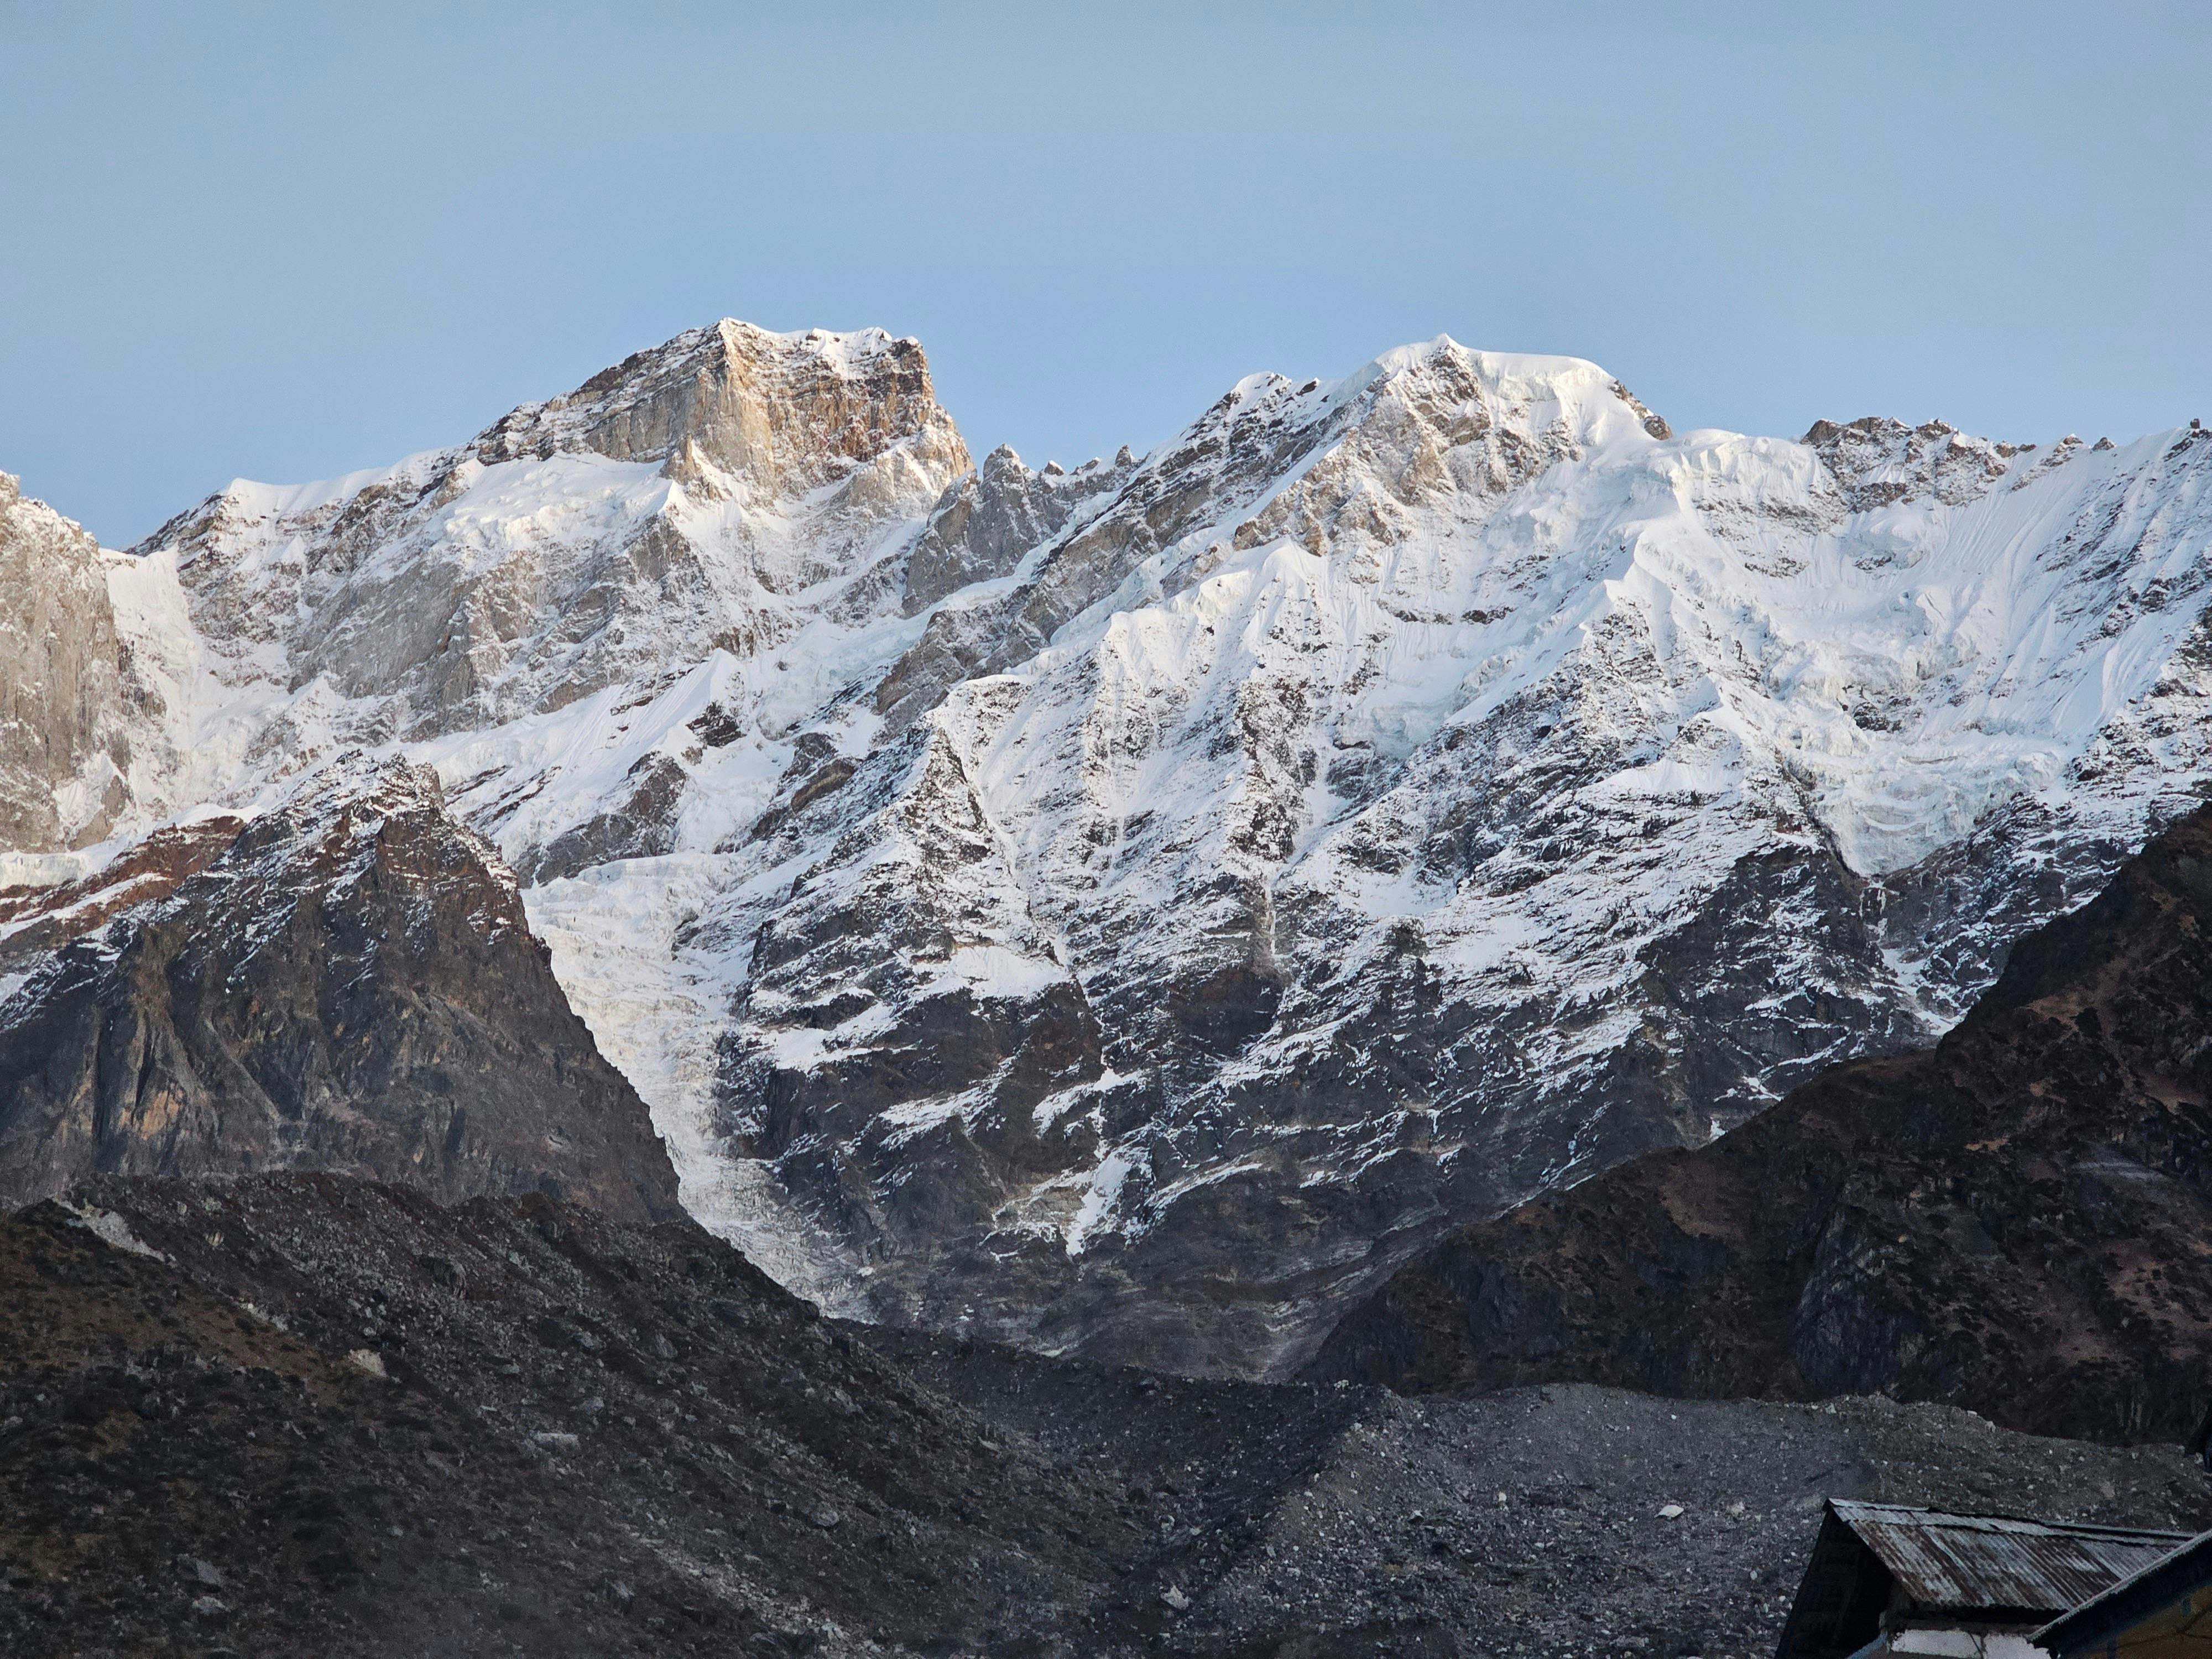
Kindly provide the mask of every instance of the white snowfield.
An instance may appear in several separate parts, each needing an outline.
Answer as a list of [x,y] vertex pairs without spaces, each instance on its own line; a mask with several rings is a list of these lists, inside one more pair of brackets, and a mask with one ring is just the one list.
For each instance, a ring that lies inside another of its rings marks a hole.
[[975,472],[911,342],[723,325],[688,334],[463,446],[323,484],[235,484],[129,553],[100,555],[141,702],[115,833],[76,854],[23,848],[12,878],[59,879],[177,815],[269,807],[343,750],[397,750],[436,768],[452,807],[514,864],[564,988],[656,1114],[698,1218],[832,1307],[1207,1370],[1278,1370],[1302,1358],[1340,1303],[1441,1229],[1644,1150],[1719,1133],[1826,1063],[1927,1041],[1993,980],[2011,938],[2089,896],[2120,859],[2208,793],[2212,432],[2015,446],[1885,421],[1817,426],[1804,441],[1668,429],[1602,369],[1577,360],[1407,346],[1334,383],[1253,376],[1151,455],[1036,474],[1003,451]]

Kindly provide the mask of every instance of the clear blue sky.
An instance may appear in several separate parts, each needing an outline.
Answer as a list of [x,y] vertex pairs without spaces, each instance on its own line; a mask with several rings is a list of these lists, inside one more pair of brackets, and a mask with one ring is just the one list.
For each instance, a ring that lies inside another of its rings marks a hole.
[[927,343],[941,394],[977,450],[1008,440],[1035,463],[1159,441],[1246,372],[1340,374],[1390,345],[1446,331],[1472,345],[1594,357],[1676,424],[1797,434],[1817,416],[1938,416],[1994,436],[2136,435],[2212,410],[2212,4],[1992,4],[1085,6],[108,5],[84,0],[0,0],[0,466],[118,545],[237,475],[292,482],[463,439],[515,403],[561,392],[626,352],[726,313],[775,328],[884,326]]

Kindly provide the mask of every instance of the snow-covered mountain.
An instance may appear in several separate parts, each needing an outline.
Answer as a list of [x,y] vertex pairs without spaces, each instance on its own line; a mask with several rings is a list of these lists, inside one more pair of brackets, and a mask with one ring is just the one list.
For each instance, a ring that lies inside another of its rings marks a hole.
[[1818,425],[1800,441],[1669,429],[1595,365],[1427,343],[1330,382],[1249,378],[1155,452],[1036,473],[1002,449],[974,469],[914,343],[878,334],[775,336],[729,322],[682,336],[457,447],[319,485],[234,485],[127,554],[98,553],[10,499],[0,555],[106,576],[66,608],[88,653],[112,634],[116,677],[55,745],[34,709],[0,736],[15,883],[71,880],[167,820],[269,811],[343,750],[395,750],[438,772],[450,810],[504,854],[570,1001],[655,1113],[694,1212],[790,1284],[844,1310],[1199,1370],[1276,1371],[1300,1362],[1345,1301],[1448,1227],[1652,1147],[1710,1139],[1831,1060],[1922,1042],[1991,981],[2011,939],[2089,895],[2147,836],[2209,793],[2212,433],[2017,446],[1881,420]]

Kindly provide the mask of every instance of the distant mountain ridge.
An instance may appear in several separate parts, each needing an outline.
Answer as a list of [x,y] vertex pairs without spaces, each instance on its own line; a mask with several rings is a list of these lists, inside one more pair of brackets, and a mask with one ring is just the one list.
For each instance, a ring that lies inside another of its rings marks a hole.
[[[2208,793],[2212,435],[2194,426],[2130,443],[1994,444],[1936,423],[1820,422],[1800,441],[1676,432],[1596,365],[1425,342],[1331,382],[1252,376],[1151,453],[1034,471],[1007,450],[973,465],[914,341],[722,325],[684,334],[454,447],[320,485],[232,485],[128,554],[102,553],[11,493],[0,505],[0,558],[69,600],[41,637],[116,667],[83,709],[0,726],[1,885],[58,891],[165,823],[277,811],[355,749],[430,769],[449,813],[512,868],[561,990],[665,1135],[690,1209],[787,1284],[847,1312],[1196,1370],[1280,1374],[1304,1364],[1340,1312],[1435,1239],[1645,1151],[1710,1140],[1833,1062],[1923,1044],[1996,981],[2014,939],[2077,905]],[[35,974],[0,1020],[34,1018]],[[0,644],[28,662],[30,623]],[[65,939],[48,904],[38,949]]]

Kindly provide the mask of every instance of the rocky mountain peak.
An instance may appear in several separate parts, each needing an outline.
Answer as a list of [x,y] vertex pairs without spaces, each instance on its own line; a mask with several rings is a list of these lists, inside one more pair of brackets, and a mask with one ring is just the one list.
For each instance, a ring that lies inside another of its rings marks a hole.
[[970,459],[950,416],[936,403],[926,356],[918,340],[892,337],[884,331],[775,333],[727,318],[624,359],[560,398],[514,410],[474,441],[471,453],[484,463],[586,451],[618,460],[670,463],[696,474],[703,463],[774,496],[799,495],[842,477],[897,446],[910,447],[927,466],[966,471]]
[[1668,435],[1668,426],[1599,366],[1581,359],[1478,351],[1443,336],[1383,354],[1344,381],[1297,385],[1273,375],[1239,384],[1239,400],[1264,397],[1281,404],[1284,426],[1311,426],[1313,459],[1235,532],[1236,545],[1244,549],[1287,536],[1318,555],[1346,533],[1368,546],[1395,544],[1410,532],[1417,513],[1463,497],[1462,507],[1477,511],[1563,460],[1578,460],[1593,449],[1645,443]]
[[[233,882],[259,878],[281,881],[294,889],[324,877],[355,881],[398,836],[419,832],[455,843],[454,854],[472,854],[483,862],[492,883],[512,891],[514,884],[489,847],[446,816],[442,787],[434,769],[398,757],[374,760],[357,751],[340,756],[283,805],[255,820],[239,835],[226,861]],[[489,912],[483,919],[495,930],[514,917]]]
[[[1016,477],[1012,452],[940,504],[910,563],[904,609],[913,616],[966,581],[1011,573],[1018,556],[1035,554],[1018,588],[939,611],[920,640],[876,686],[876,706],[899,726],[932,707],[955,678],[979,670],[996,672],[1028,657],[1074,617],[1119,590],[1152,560],[1163,590],[1175,593],[1217,567],[1224,554],[1289,538],[1319,556],[1341,538],[1372,550],[1412,535],[1419,514],[1442,506],[1465,520],[1560,460],[1578,459],[1597,446],[1648,445],[1668,428],[1608,373],[1581,359],[1477,352],[1444,336],[1385,353],[1349,377],[1328,381],[1265,373],[1243,378],[1176,437],[1140,459],[1127,452],[1038,485]],[[1031,536],[1027,546],[984,556],[963,540],[973,514],[991,507],[977,522]],[[1047,484],[1068,505],[1064,516],[1016,507]]]
[[1340,398],[1366,395],[1376,405],[1394,399],[1442,408],[1462,403],[1486,408],[1511,424],[1564,430],[1585,445],[1607,440],[1636,426],[1654,438],[1668,436],[1667,423],[1635,397],[1622,381],[1592,361],[1563,356],[1491,351],[1465,346],[1448,334],[1382,353],[1362,370],[1337,384]]
[[[675,670],[721,651],[743,659],[790,636],[820,604],[865,617],[896,607],[905,547],[932,506],[971,465],[957,427],[935,400],[921,347],[878,331],[778,334],[727,320],[637,354],[550,402],[522,405],[465,447],[421,453],[388,469],[294,487],[237,483],[137,548],[143,568],[129,580],[173,681],[269,725],[266,740],[282,752],[308,754],[470,729],[561,707],[633,676]],[[170,797],[207,799],[246,778],[194,781]],[[164,733],[176,754],[190,756],[190,732]]]

